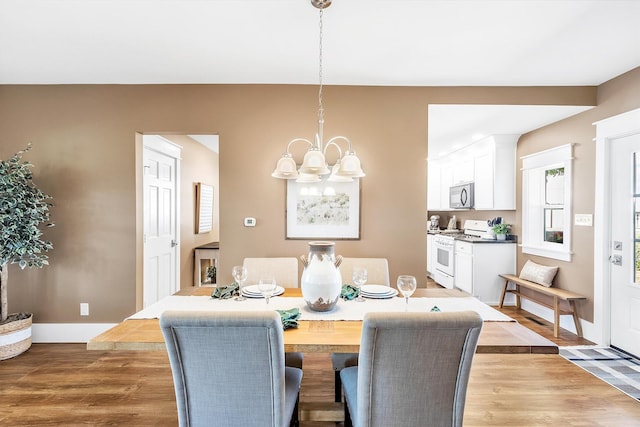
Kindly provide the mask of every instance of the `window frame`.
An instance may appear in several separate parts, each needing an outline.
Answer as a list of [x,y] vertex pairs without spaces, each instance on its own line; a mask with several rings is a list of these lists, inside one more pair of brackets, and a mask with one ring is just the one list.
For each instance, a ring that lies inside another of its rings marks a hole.
[[[571,220],[572,212],[572,179],[573,143],[560,146],[521,157],[522,163],[522,253],[529,254],[566,261],[571,261],[572,254],[571,247],[572,224]],[[546,170],[564,167],[563,243],[548,242],[544,240],[545,220],[545,210],[548,206],[545,199],[545,186]]]

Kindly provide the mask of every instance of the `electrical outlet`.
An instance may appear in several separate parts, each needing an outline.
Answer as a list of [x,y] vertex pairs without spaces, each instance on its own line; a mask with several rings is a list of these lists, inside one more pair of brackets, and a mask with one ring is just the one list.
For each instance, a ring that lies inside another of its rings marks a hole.
[[83,316],[88,316],[89,314],[89,304],[87,303],[80,303],[80,315]]

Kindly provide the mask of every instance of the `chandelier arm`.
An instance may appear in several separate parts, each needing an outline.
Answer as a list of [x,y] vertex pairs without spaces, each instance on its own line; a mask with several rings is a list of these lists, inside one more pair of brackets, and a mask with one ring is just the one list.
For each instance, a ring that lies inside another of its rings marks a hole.
[[287,144],[286,153],[290,155],[291,154],[290,149],[291,145],[296,142],[301,141],[306,142],[309,146],[314,147],[314,143],[305,138],[296,138],[292,140]]
[[332,138],[332,139],[328,141],[323,150],[323,153],[326,157],[327,148],[328,150],[329,146],[335,146],[339,153],[339,158],[342,158],[342,151],[339,145],[334,141],[337,138]]
[[348,147],[347,151],[349,152],[353,151],[352,148],[351,142],[350,141],[347,137],[343,136],[336,136],[332,138],[327,142],[327,145],[331,144],[334,145],[338,146],[337,142],[335,141],[342,140],[347,141]]

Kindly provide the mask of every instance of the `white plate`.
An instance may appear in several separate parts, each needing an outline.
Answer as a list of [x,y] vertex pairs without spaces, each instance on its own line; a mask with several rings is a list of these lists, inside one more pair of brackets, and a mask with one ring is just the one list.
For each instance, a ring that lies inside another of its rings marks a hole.
[[391,292],[391,291],[396,289],[383,285],[370,284],[366,285],[363,285],[360,290],[364,293],[371,294],[387,294]]
[[388,289],[386,293],[370,293],[363,291],[361,293],[363,297],[373,299],[383,299],[395,297],[399,293],[396,289],[384,286]]
[[[243,295],[250,298],[264,298],[257,285],[251,285],[243,288],[242,291]],[[276,296],[280,295],[284,293],[284,288],[280,286],[276,286],[276,290],[274,292],[272,296]]]

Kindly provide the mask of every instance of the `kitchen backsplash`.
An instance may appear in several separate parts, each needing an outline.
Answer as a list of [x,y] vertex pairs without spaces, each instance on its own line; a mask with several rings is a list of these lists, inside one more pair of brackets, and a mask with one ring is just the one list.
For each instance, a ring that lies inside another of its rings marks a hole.
[[439,223],[441,228],[446,228],[450,219],[455,215],[457,224],[457,228],[462,229],[465,220],[490,220],[496,217],[502,217],[502,223],[514,224],[519,229],[519,224],[515,223],[518,217],[516,211],[500,211],[478,210],[457,210],[455,211],[428,211],[426,216],[427,226],[431,215],[439,215],[440,217]]

